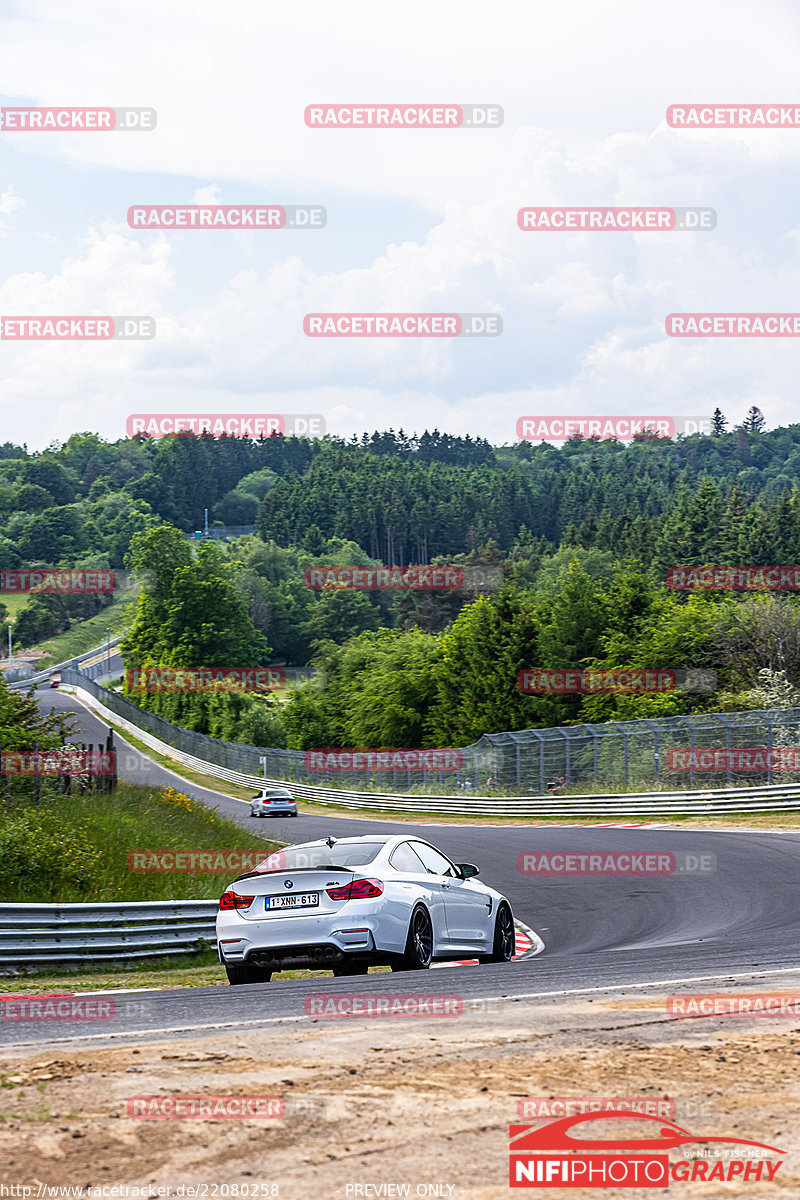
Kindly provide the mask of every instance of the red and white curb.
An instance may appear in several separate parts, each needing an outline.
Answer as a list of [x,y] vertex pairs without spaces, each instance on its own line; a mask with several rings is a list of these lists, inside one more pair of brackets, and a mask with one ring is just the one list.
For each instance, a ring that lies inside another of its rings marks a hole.
[[[511,961],[517,961],[534,957],[544,949],[544,943],[540,936],[532,929],[515,918],[515,936],[516,952]],[[431,964],[431,969],[470,965],[478,965],[478,959],[438,962]]]

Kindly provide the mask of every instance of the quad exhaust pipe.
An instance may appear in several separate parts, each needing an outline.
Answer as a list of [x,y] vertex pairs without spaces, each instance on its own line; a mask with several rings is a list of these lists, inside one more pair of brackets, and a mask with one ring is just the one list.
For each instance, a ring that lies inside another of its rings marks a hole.
[[257,951],[248,955],[248,960],[257,966],[275,971],[294,965],[306,965],[310,961],[314,964],[331,964],[338,963],[344,957],[343,952],[334,946],[328,945],[316,945],[312,946],[281,949],[272,952],[262,951]]

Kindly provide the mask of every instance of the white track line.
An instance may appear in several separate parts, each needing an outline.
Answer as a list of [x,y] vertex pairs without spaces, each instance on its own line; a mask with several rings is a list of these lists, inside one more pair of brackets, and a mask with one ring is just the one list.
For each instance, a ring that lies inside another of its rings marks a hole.
[[[499,1001],[517,1001],[529,999],[558,999],[564,996],[575,996],[605,993],[611,995],[627,990],[640,990],[718,980],[751,979],[783,974],[800,973],[800,966],[770,969],[762,971],[695,976],[642,983],[622,983],[585,988],[557,989],[552,991],[504,994],[500,996],[475,997],[465,1000],[465,1006],[480,1006]],[[248,1026],[264,1026],[278,1024],[318,1021],[320,1016],[297,1015],[192,1025],[182,1025],[121,1032],[74,1036],[27,1042],[4,1043],[2,1049],[13,1050],[31,1047],[39,1049],[46,1045],[70,1044],[78,1042],[152,1036],[157,1034],[188,1033],[207,1030],[239,1029]],[[719,1016],[720,1021],[733,1018]],[[694,1020],[703,1018],[685,1018]]]

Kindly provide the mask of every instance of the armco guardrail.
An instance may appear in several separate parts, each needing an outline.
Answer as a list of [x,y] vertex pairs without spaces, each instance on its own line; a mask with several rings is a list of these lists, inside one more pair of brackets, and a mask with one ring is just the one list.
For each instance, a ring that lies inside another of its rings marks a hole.
[[202,941],[215,942],[215,921],[219,901],[176,901],[46,904],[0,903],[0,967],[26,966],[47,963],[116,960],[194,953]]
[[[370,792],[314,786],[238,771],[188,753],[157,737],[129,718],[140,715],[159,722],[176,734],[188,733],[151,714],[139,710],[123,698],[82,677],[79,672],[69,672],[62,676],[63,682],[84,693],[86,703],[103,719],[132,734],[149,748],[201,773],[246,787],[260,787],[266,784],[289,788],[297,797],[322,804],[333,804],[352,809],[369,809],[386,812],[414,812],[476,816],[557,817],[700,815],[745,811],[755,812],[800,811],[800,784],[693,791],[598,794],[583,796],[534,796],[515,798],[478,795],[430,795]],[[249,749],[254,759],[258,748],[238,746],[239,752]],[[107,696],[114,707],[106,707],[103,701]],[[119,715],[123,705],[128,717]],[[218,741],[207,737],[209,744]],[[216,742],[224,748],[228,743]]]
[[26,678],[8,683],[9,689],[24,689],[44,681],[54,674],[66,669],[74,669],[100,655],[104,655],[107,651],[119,646],[123,638],[121,636],[61,663],[53,665],[44,671],[33,674]]

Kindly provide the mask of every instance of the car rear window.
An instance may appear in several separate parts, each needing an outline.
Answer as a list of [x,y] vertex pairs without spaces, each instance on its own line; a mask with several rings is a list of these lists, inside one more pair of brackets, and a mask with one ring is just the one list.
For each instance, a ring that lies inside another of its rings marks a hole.
[[[330,847],[324,844],[289,848],[266,860],[265,864],[259,866],[257,870],[272,873],[295,869],[300,867],[335,866],[346,868],[364,866],[373,861],[383,847],[383,843],[338,844]],[[275,864],[275,857],[280,860]]]

